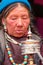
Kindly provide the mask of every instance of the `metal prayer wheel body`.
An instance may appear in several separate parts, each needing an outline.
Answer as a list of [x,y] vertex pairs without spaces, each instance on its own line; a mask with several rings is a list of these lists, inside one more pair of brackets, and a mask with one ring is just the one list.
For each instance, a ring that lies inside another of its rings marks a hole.
[[22,47],[22,54],[33,54],[38,52],[36,51],[40,52],[40,45],[38,40],[29,39],[29,40],[24,41]]
[[24,54],[28,54],[29,55],[28,64],[29,65],[37,65],[35,64],[34,64],[34,60],[33,55],[38,52],[40,52],[40,45],[38,40],[31,39],[27,39],[29,40],[23,41],[22,49],[21,47],[23,56]]

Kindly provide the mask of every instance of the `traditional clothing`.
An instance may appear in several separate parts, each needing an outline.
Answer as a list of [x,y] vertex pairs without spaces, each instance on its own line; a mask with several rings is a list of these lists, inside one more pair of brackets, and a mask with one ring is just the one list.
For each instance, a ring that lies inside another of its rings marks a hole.
[[[12,54],[13,60],[14,58],[15,63],[19,64],[23,62],[24,60],[24,55],[22,55],[21,46],[20,44],[15,44],[8,41],[7,40],[8,44],[9,48],[10,46],[10,50]],[[4,60],[2,64],[3,65],[12,65],[12,64],[9,59],[8,51],[7,50],[5,46],[5,52],[4,53],[5,55]],[[21,38],[16,38],[10,37],[12,38],[18,42],[19,43],[26,40],[27,38],[27,36],[25,36]],[[34,57],[35,63],[38,65],[39,65],[39,60],[40,60],[37,54],[35,54]],[[36,39],[40,40],[40,39],[37,35],[33,34],[32,35],[32,39],[38,40]],[[5,41],[5,45],[6,47],[6,43]],[[2,42],[3,42],[3,41],[2,40]],[[38,59],[38,60],[37,61],[37,59]]]

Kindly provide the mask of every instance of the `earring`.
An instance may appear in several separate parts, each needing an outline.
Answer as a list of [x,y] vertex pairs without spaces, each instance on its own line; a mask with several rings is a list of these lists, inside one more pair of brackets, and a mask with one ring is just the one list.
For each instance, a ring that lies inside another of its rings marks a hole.
[[7,29],[6,30],[6,25],[7,24],[3,23],[5,32]]
[[28,36],[29,37],[33,36],[32,35],[31,29],[29,24]]

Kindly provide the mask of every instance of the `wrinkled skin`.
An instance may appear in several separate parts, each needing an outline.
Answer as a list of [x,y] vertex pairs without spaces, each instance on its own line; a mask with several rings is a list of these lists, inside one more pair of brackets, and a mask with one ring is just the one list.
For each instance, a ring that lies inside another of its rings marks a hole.
[[27,32],[27,28],[29,27],[30,21],[30,16],[28,11],[27,8],[26,8],[22,6],[18,5],[18,7],[17,7],[10,11],[10,12],[6,18],[7,19],[3,19],[3,20],[6,25],[7,30],[8,34],[9,34],[15,37],[20,37],[24,36]]

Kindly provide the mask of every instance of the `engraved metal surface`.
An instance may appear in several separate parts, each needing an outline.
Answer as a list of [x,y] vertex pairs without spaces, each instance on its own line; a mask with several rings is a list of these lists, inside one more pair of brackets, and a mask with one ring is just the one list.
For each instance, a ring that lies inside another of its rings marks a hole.
[[38,40],[30,39],[27,40],[22,43],[24,43],[21,48],[22,50],[22,54],[32,54],[36,53],[36,48],[39,53],[40,51],[40,45]]
[[37,53],[36,50],[36,48],[39,53],[40,51],[40,45],[38,44],[23,44],[21,50],[22,48],[22,54],[32,54]]

